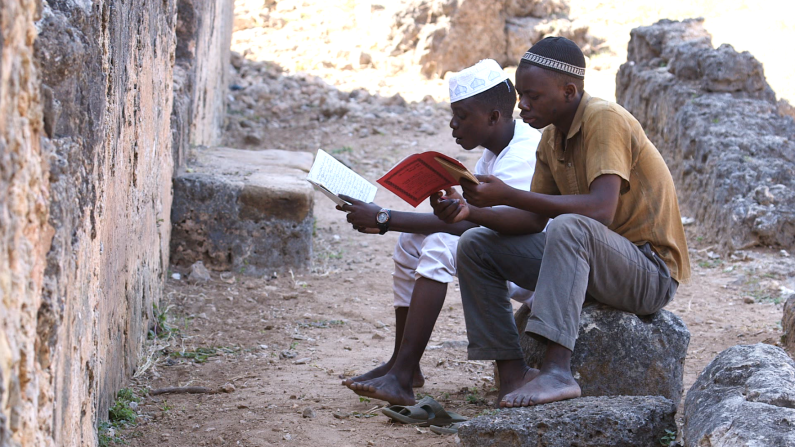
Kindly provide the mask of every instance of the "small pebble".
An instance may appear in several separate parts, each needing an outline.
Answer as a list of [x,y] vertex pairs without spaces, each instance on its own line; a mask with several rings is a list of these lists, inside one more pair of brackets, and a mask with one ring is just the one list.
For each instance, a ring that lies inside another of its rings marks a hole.
[[311,361],[313,359],[309,358],[302,358],[295,361],[294,364],[299,365],[305,364]]
[[316,414],[313,408],[309,407],[307,407],[303,410],[302,415],[305,418],[315,418],[316,416]]
[[337,419],[345,419],[349,418],[350,414],[341,412],[342,411],[337,411],[333,413],[333,417]]
[[226,393],[231,393],[235,391],[236,390],[235,386],[231,383],[226,383],[221,387],[221,391],[225,392]]
[[755,299],[753,297],[747,296],[742,300],[747,304],[753,304],[755,303]]
[[170,276],[175,280],[181,280],[181,274],[179,273],[174,273]]

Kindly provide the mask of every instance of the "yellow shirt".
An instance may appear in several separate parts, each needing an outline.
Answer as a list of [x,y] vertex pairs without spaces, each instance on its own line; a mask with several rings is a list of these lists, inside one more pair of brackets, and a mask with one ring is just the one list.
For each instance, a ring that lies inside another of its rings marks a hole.
[[608,228],[639,246],[648,242],[669,268],[672,277],[681,283],[689,281],[690,273],[689,255],[673,180],[666,164],[656,147],[650,142],[638,121],[620,105],[592,97],[584,92],[564,145],[561,136],[553,124],[545,128],[538,148],[536,166],[530,191],[551,195],[568,195],[589,193],[591,181],[602,175],[615,174],[622,179],[618,203],[613,221]]

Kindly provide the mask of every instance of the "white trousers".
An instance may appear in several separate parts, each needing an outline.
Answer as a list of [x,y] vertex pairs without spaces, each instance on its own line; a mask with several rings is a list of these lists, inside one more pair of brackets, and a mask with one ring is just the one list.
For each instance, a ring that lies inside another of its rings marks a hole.
[[[401,233],[393,255],[395,266],[393,277],[394,307],[409,307],[416,280],[422,277],[443,283],[451,283],[457,275],[456,262],[456,253],[459,237],[446,233],[436,233],[428,235],[419,234]],[[530,298],[532,292],[508,282],[509,296],[516,301],[525,302]]]

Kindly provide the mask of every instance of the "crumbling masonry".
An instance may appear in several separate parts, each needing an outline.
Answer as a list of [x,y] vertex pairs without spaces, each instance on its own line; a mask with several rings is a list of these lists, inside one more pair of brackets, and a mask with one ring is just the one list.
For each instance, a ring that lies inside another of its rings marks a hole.
[[166,0],[155,2],[28,0],[8,0],[0,3],[0,111],[0,378],[0,446],[55,446],[94,445],[97,425],[121,384],[135,371],[154,305],[159,301],[168,260],[172,175],[189,144],[214,144],[223,115],[223,98],[233,10],[233,0]]

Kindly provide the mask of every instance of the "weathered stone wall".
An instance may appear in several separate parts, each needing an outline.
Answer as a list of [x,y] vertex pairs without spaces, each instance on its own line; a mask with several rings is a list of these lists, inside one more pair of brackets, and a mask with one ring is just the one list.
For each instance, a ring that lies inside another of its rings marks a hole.
[[616,97],[643,125],[647,134],[663,155],[675,180],[683,214],[696,218],[698,234],[728,250],[758,245],[771,245],[791,248],[795,243],[795,123],[791,116],[780,116],[774,94],[765,80],[762,65],[747,52],[738,53],[726,44],[714,50],[700,19],[677,22],[665,20],[632,31],[628,51],[628,62],[622,66],[617,76]]
[[[0,318],[0,446],[77,446],[96,444],[96,422],[104,418],[117,390],[136,368],[154,304],[159,300],[168,259],[173,168],[171,118],[173,92],[172,71],[176,59],[177,0],[131,3],[118,0],[8,0],[0,3],[0,77]],[[197,27],[189,46],[193,56],[191,88],[186,94],[191,115],[183,134],[187,141],[209,141],[219,138],[233,6],[233,0],[222,0],[197,6],[190,18]]]
[[36,345],[36,316],[40,303],[46,250],[51,234],[48,224],[48,187],[45,158],[40,141],[42,126],[39,86],[33,55],[33,43],[36,33],[34,23],[37,4],[36,0],[6,0],[0,3],[0,154],[0,446],[24,445],[47,446],[46,433],[50,425],[49,413],[38,411],[50,396],[39,393],[40,388],[48,389],[46,375],[34,354]]
[[173,146],[175,169],[184,166],[188,149],[192,146],[213,146],[220,143],[229,81],[232,31],[234,16],[234,0],[178,0],[176,59],[174,69],[174,105],[172,113]]
[[49,220],[55,232],[47,260],[41,306],[38,310],[36,360],[50,375],[50,395],[54,400],[51,411],[53,444],[58,446],[91,445],[96,439],[95,421],[104,417],[116,391],[135,369],[154,303],[159,301],[168,255],[172,165],[170,119],[176,2],[64,1],[43,1],[36,48],[44,99],[44,125],[51,143],[50,164],[51,199]]

